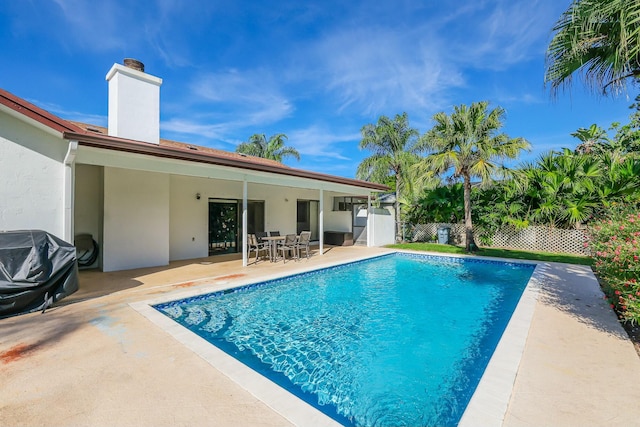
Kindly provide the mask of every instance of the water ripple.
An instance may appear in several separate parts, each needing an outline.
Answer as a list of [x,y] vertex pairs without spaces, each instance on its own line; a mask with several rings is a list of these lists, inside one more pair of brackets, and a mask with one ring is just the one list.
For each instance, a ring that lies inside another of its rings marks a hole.
[[294,277],[245,290],[165,304],[157,308],[261,372],[273,371],[287,378],[293,392],[312,397],[319,409],[340,414],[346,422],[358,426],[425,426],[456,425],[469,400],[532,271],[521,267],[494,263],[439,262],[429,258],[394,256]]

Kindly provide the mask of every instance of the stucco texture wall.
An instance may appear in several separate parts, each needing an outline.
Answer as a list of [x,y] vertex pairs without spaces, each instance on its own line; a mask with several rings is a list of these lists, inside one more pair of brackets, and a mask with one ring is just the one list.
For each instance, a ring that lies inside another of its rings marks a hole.
[[0,112],[0,230],[42,229],[63,239],[63,220],[64,207],[63,203],[64,171],[63,161],[68,146],[65,141]]
[[169,260],[169,197],[170,187],[168,174],[155,173],[104,167],[104,216],[103,271],[113,271],[144,267],[168,265]]

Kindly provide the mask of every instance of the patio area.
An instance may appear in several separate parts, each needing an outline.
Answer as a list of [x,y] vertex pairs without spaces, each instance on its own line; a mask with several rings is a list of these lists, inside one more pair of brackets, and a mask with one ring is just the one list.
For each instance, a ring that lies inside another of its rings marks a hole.
[[[0,320],[0,394],[0,426],[112,426],[186,426],[199,425],[236,426],[289,426],[290,422],[134,310],[129,304],[165,296],[221,289],[385,253],[389,249],[352,246],[348,247],[325,247],[325,254],[320,257],[315,246],[311,259],[285,263],[264,261],[242,268],[239,256],[220,256],[172,263],[167,267],[111,272],[81,271],[80,290],[43,314],[37,313]],[[640,358],[604,300],[589,267],[549,263],[544,268],[544,280],[535,307],[503,426],[531,426],[636,425],[640,417],[636,402],[640,392]]]

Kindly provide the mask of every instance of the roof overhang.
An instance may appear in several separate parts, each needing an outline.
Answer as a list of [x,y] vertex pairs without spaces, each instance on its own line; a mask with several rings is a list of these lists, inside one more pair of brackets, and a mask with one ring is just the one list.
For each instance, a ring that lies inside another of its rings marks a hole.
[[[345,191],[354,190],[372,192],[385,192],[390,189],[385,185],[292,168],[276,162],[249,156],[243,157],[237,153],[229,153],[218,150],[199,151],[186,144],[178,143],[174,146],[170,145],[154,144],[90,132],[77,124],[60,118],[35,105],[0,88],[0,110],[58,137],[68,140],[78,141],[79,145],[99,149],[103,153],[120,153],[126,156],[130,154],[166,160],[161,165],[166,169],[184,170],[184,165],[215,165],[219,169],[227,171],[237,179],[241,175],[257,182],[267,182],[278,185],[294,184],[308,188],[320,188],[314,183],[330,183],[332,188],[340,188]],[[136,160],[138,166],[143,163],[141,158]],[[100,164],[98,160],[91,164]],[[198,172],[202,176],[201,166]],[[116,164],[115,156],[111,156]]]
[[82,132],[81,128],[46,111],[25,100],[14,95],[0,88],[0,110],[4,111],[13,116],[22,120],[26,119],[39,128],[48,132],[59,136],[67,131],[76,132]]
[[125,153],[147,156],[163,159],[195,163],[202,165],[212,165],[258,173],[259,174],[277,175],[289,178],[296,178],[335,184],[342,186],[354,187],[372,192],[382,192],[390,190],[385,185],[298,169],[253,161],[250,156],[242,159],[225,157],[215,154],[153,144],[98,134],[94,135],[81,132],[64,132],[63,137],[69,140],[76,140],[82,146]]

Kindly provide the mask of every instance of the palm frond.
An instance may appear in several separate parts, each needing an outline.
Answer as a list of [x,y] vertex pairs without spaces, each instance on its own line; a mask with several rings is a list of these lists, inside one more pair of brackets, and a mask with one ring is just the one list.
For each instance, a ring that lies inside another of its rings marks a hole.
[[630,77],[637,77],[640,73],[640,3],[636,0],[576,0],[566,10],[553,28],[554,35],[547,49],[546,59],[545,84],[549,84],[554,97],[559,90],[570,86],[574,75],[580,76],[591,89],[600,91],[617,93],[621,91]]

